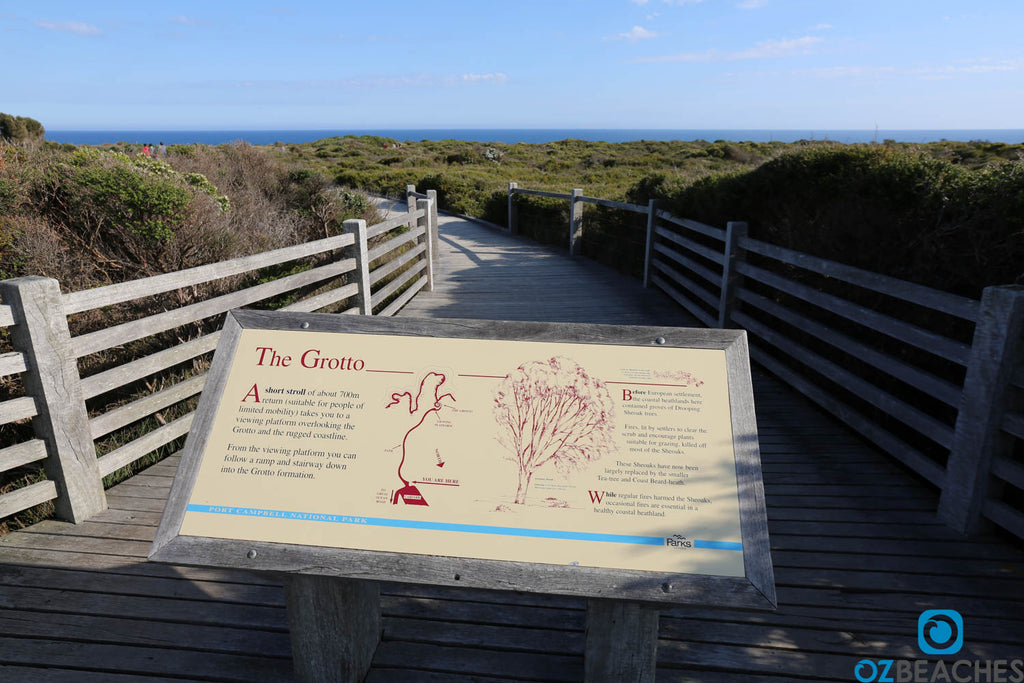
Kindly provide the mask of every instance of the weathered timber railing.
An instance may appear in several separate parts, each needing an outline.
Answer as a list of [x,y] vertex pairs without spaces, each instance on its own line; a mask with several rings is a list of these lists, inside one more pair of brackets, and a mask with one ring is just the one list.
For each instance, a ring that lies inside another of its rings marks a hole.
[[[368,227],[363,219],[346,221],[341,235],[254,255],[99,288],[62,294],[57,280],[30,276],[0,282],[0,329],[8,329],[14,351],[0,355],[0,381],[20,374],[25,395],[0,402],[0,428],[31,419],[35,437],[18,443],[0,442],[0,474],[42,461],[46,478],[0,495],[0,519],[53,500],[58,518],[80,523],[106,507],[102,478],[187,435],[194,415],[188,402],[201,392],[205,383],[204,360],[217,345],[221,315],[230,309],[257,305],[282,296],[299,297],[278,310],[309,312],[330,308],[349,314],[392,316],[420,290],[433,288],[432,239],[437,224],[431,200],[421,199],[406,213]],[[323,262],[302,271],[72,337],[68,317],[153,296],[165,296],[162,305],[178,293],[217,281],[312,258]],[[121,357],[135,357],[80,378],[80,362],[116,350]],[[136,438],[112,447],[102,441],[128,427]],[[159,334],[165,338],[172,333],[169,346],[155,351]],[[155,416],[156,428],[146,428],[139,423]],[[168,422],[163,416],[170,408],[181,414]],[[97,458],[97,440],[108,450]]]
[[[417,192],[415,185],[406,185],[406,200],[409,212],[415,210],[418,201],[429,200],[431,213],[430,219],[435,227],[438,225],[438,207],[437,190],[429,189],[424,193]],[[439,231],[435,229],[432,235],[432,245],[433,253],[438,253],[439,243]]]
[[938,516],[963,533],[974,533],[984,517],[1024,540],[1024,287],[986,287],[980,302],[749,238],[746,223],[732,222],[724,229],[677,217],[657,208],[654,199],[644,206],[583,196],[581,189],[568,194],[521,189],[509,183],[509,230],[518,232],[517,196],[539,196],[569,201],[569,251],[576,255],[584,227],[579,209],[583,203],[647,215],[647,237],[643,276],[645,286],[656,286],[709,327],[742,327],[752,335],[750,357],[940,489]]

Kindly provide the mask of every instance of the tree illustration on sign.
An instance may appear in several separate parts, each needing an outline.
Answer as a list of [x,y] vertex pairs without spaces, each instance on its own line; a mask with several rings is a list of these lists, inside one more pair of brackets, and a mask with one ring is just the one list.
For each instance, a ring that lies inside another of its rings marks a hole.
[[[441,393],[442,386],[446,383],[446,375],[431,371],[421,381],[415,397],[410,392],[392,393],[386,409],[399,405],[407,408],[413,425],[405,434],[402,443],[402,457],[397,470],[398,476],[404,486],[392,495],[392,503],[396,505],[400,501],[408,505],[428,505],[418,488],[403,476],[402,471],[408,456],[408,442],[410,437],[426,420],[430,415],[438,412],[443,408],[445,399],[455,402],[455,397],[450,393]],[[437,459],[439,468],[444,464],[438,452]]]
[[589,375],[583,367],[567,357],[553,357],[547,360],[526,362],[508,375],[498,388],[494,402],[494,415],[499,426],[497,439],[508,450],[505,456],[518,467],[518,484],[514,502],[521,505],[525,502],[531,479],[536,471],[550,464],[564,476],[615,449],[612,423],[614,404],[605,384]]

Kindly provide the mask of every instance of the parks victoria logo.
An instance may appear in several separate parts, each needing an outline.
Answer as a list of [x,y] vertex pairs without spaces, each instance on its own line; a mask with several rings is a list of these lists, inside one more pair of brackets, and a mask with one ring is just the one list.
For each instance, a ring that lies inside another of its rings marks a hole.
[[[911,660],[881,659],[861,659],[854,665],[854,678],[861,683],[912,683],[942,681],[953,681],[957,683],[987,682],[1012,683],[1024,683],[1024,658],[1011,659],[982,660],[960,659],[953,661],[942,660],[932,661],[924,659]],[[924,655],[943,656],[957,655],[964,646],[964,619],[958,611],[949,609],[933,609],[923,611],[917,618],[917,647]]]
[[676,534],[665,538],[665,545],[669,547],[684,549],[689,549],[693,547],[693,542],[680,534]]

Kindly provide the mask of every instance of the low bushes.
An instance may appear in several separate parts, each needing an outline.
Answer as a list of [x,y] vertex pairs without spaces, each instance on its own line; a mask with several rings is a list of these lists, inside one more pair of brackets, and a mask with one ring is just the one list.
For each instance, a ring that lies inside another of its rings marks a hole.
[[751,236],[775,244],[978,299],[984,285],[1024,282],[1024,165],[1010,160],[973,170],[917,150],[872,146],[833,146],[802,149],[776,157],[751,171],[708,177],[684,186],[662,176],[649,176],[629,191],[630,200],[640,202],[652,196],[660,198],[673,213],[721,227],[731,220],[748,221]]

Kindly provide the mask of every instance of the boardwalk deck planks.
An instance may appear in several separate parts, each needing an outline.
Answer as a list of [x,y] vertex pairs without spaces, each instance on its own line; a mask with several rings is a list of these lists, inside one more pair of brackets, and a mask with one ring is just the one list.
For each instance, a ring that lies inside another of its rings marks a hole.
[[[779,606],[776,613],[744,613],[677,607],[662,614],[657,680],[770,683],[804,680],[854,680],[853,667],[861,657],[917,658],[916,621],[921,609],[959,609],[968,627],[965,658],[1020,658],[1020,633],[1024,632],[1024,553],[1004,539],[985,535],[966,539],[940,524],[933,511],[904,503],[933,495],[935,491],[773,378],[755,370],[754,387],[771,539],[777,568]],[[0,679],[7,681],[157,682],[184,678],[216,681],[289,680],[292,674],[283,587],[272,578],[243,571],[167,566],[145,562],[177,459],[169,458],[107,493],[109,509],[78,526],[51,521],[0,539]],[[385,584],[381,588],[383,637],[368,680],[372,683],[549,680],[576,681],[582,679],[585,599]],[[638,324],[686,324],[685,312],[647,290],[630,304],[625,294],[636,284],[606,285],[615,273],[481,227],[441,217],[441,259],[432,293],[422,292],[405,308],[411,315]],[[1005,595],[986,589],[994,577],[1012,589]],[[865,483],[876,489],[863,496]]]

